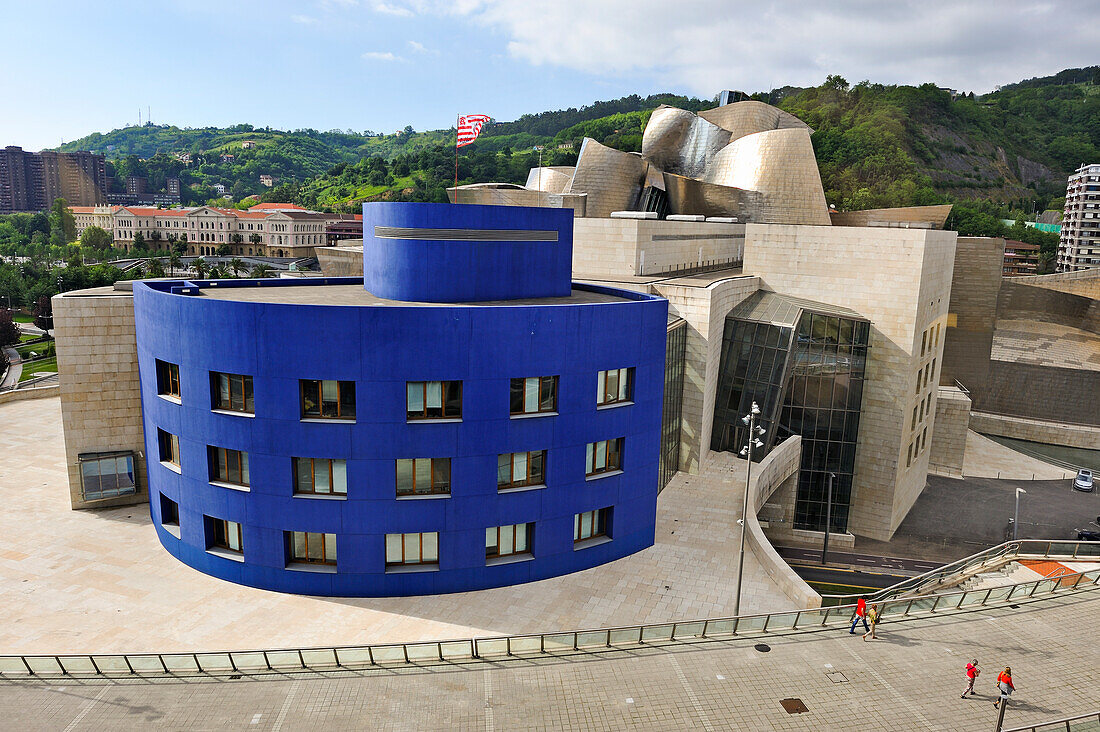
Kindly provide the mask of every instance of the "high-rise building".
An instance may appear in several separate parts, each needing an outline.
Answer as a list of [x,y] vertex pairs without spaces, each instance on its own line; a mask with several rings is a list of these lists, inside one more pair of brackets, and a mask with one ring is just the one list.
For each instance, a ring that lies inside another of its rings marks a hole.
[[1087,164],[1082,166],[1068,179],[1063,220],[1060,238],[1057,267],[1059,272],[1075,271],[1100,266],[1100,164]]
[[43,210],[49,207],[56,198],[65,198],[70,205],[93,206],[104,202],[107,185],[104,156],[86,152],[64,153],[45,151],[36,153],[26,152],[16,146],[7,146],[0,154],[0,213]]

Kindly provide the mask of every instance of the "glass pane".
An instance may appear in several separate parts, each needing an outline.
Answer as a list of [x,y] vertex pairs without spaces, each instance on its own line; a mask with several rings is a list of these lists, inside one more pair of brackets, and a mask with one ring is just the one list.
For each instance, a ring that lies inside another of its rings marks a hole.
[[402,536],[404,536],[405,558],[406,562],[415,562],[419,561],[421,554],[420,537],[422,536],[418,533],[407,533]]
[[397,493],[411,492],[414,488],[413,481],[413,465],[414,461],[409,459],[397,459]]
[[581,521],[580,538],[587,538],[592,536],[593,528],[592,524],[593,516],[593,512],[586,512],[581,515]]
[[501,555],[508,555],[514,553],[514,533],[515,527],[510,525],[501,528],[500,535],[500,551]]
[[511,470],[510,466],[511,458],[511,454],[502,454],[498,456],[498,485],[505,485],[509,483]]
[[411,413],[422,413],[424,409],[424,395],[423,382],[407,382],[407,411]]
[[629,384],[629,369],[619,369],[618,388],[618,392],[617,396],[619,400],[625,400],[628,398]]
[[608,402],[615,400],[619,392],[619,370],[607,371],[605,393],[603,401]]
[[320,493],[330,493],[330,461],[323,459],[315,459],[313,462],[314,470],[315,490]]
[[442,382],[434,381],[436,382],[427,382],[426,387],[426,406],[430,409],[437,409],[442,407]]
[[498,529],[495,527],[488,527],[485,531],[485,545],[488,553],[496,553],[497,547],[497,539]]
[[327,533],[323,535],[324,539],[324,549],[326,561],[332,563],[337,561],[336,535]]
[[594,443],[588,443],[586,447],[586,472],[590,475],[594,469],[594,463],[593,459],[594,451]]
[[241,551],[242,549],[240,539],[240,526],[237,522],[227,521],[226,524],[228,547],[235,551]]
[[292,532],[292,557],[295,559],[302,560],[306,559],[306,536],[304,532]]
[[216,459],[217,471],[216,478],[223,481],[227,479],[229,474],[228,467],[226,460],[227,456],[227,451],[218,447],[216,450]]
[[528,549],[528,535],[531,524],[521,524],[516,527],[517,529],[515,543],[515,552],[526,552]]
[[218,377],[219,395],[218,406],[224,408],[229,408],[230,404],[230,400],[229,379],[227,375],[223,374],[219,374]]
[[524,481],[527,477],[527,469],[528,457],[527,453],[516,453],[512,468],[512,475],[513,481],[518,482]]
[[594,468],[597,470],[603,469],[607,467],[607,441],[601,441],[595,444],[595,459]]
[[295,468],[296,490],[303,492],[309,492],[313,490],[312,467],[310,458],[294,458]]
[[524,407],[525,379],[512,379],[510,386],[510,412],[513,414],[523,413]]
[[581,514],[575,514],[574,537],[574,541],[579,540],[580,536],[580,532]]
[[97,478],[99,475],[99,469],[100,461],[96,460],[88,460],[82,463],[82,470],[85,480],[89,478]]
[[529,480],[533,483],[540,483],[544,482],[544,462],[545,450],[540,452],[532,453],[530,457]]
[[334,460],[332,463],[332,488],[334,493],[343,494],[347,494],[346,461],[342,460]]
[[417,458],[415,461],[415,485],[414,487],[417,492],[429,492],[431,487],[432,473],[431,475],[432,461],[428,458]]
[[538,402],[539,378],[525,378],[524,411],[529,413],[538,411]]
[[248,453],[244,452],[239,453],[240,457],[241,470],[240,475],[241,484],[248,486],[250,485],[249,462],[249,458]]
[[433,489],[438,492],[445,492],[449,491],[450,483],[450,459],[445,458],[443,459],[433,459]]
[[302,409],[303,415],[310,416],[320,416],[320,406],[317,400],[319,399],[319,382],[312,380],[304,380],[300,382],[302,386]]
[[323,546],[321,533],[306,533],[307,555],[310,560],[319,561],[323,560]]
[[539,406],[540,411],[553,411],[556,407],[556,377],[543,377],[541,380],[541,400]]
[[607,372],[603,371],[599,371],[597,377],[597,397],[596,401],[598,405],[604,403],[604,386]]
[[325,380],[321,382],[322,396],[322,402],[336,402],[338,393],[337,382],[332,380]]
[[244,410],[251,413],[254,412],[254,404],[252,378],[250,377],[243,377],[244,395]]
[[422,560],[425,562],[438,562],[438,535],[435,531],[422,534],[423,540],[423,549]]
[[402,534],[387,534],[385,538],[386,550],[386,563],[400,563],[402,560]]
[[340,416],[349,419],[355,418],[356,414],[355,409],[355,382],[340,382]]

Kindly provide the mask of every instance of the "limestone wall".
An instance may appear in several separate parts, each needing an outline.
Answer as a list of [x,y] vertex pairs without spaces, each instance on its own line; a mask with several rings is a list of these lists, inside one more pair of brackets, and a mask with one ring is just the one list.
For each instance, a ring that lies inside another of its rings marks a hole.
[[699,268],[733,264],[743,259],[744,224],[601,218],[585,218],[574,220],[573,251],[573,273],[578,276],[607,277],[660,274]]
[[0,405],[20,401],[58,396],[60,392],[59,386],[55,385],[49,386],[33,387],[11,390],[0,392]]
[[337,277],[348,276],[361,277],[363,273],[363,261],[362,240],[348,240],[348,244],[334,247],[318,248],[316,254],[321,271],[327,277]]
[[962,476],[967,436],[970,422],[971,399],[963,392],[956,387],[939,387],[935,410],[935,429],[932,438],[929,459],[930,470],[942,474],[957,476]]
[[974,395],[984,393],[988,382],[990,357],[997,314],[998,295],[1001,287],[1005,239],[981,237],[959,237],[956,246],[943,364],[939,383],[949,386],[957,381],[962,384]]
[[1021,284],[1031,285],[1096,299],[1100,299],[1100,267],[1079,271],[1022,277],[1016,280]]
[[[872,324],[855,468],[850,525],[851,532],[887,541],[925,485],[935,403],[955,251],[955,233],[947,231],[860,227],[829,227],[749,224],[746,229],[744,273],[759,276],[765,289],[849,308],[868,318]],[[927,415],[913,427],[911,414],[922,402],[931,404]],[[940,337],[932,347],[921,350],[922,342],[939,326]],[[919,437],[922,446],[910,460],[910,448]],[[922,376],[933,373],[927,383]]]
[[[66,457],[72,508],[103,507],[146,502],[148,498],[132,292],[103,288],[69,292],[52,298]],[[91,502],[83,500],[78,459],[80,453],[128,450],[134,451],[137,491],[134,495]]]
[[1094,450],[1100,450],[1100,426],[1076,425],[973,411],[970,421],[970,428],[976,432],[1042,443]]
[[952,207],[949,203],[944,205],[903,207],[845,212],[832,212],[830,215],[833,225],[844,226],[872,226],[926,228],[942,229]]

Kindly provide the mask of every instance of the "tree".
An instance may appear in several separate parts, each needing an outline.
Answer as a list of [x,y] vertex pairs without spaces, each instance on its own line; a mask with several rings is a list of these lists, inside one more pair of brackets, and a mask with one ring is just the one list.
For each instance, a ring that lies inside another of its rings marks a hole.
[[243,261],[236,257],[235,257],[230,260],[229,265],[234,277],[238,277],[241,269],[243,269],[244,265]]
[[271,268],[264,264],[261,263],[254,266],[249,274],[253,278],[266,278],[270,276]]
[[147,259],[146,266],[146,272],[147,276],[157,278],[164,277],[165,273],[162,265],[159,259],[155,257]]
[[191,264],[191,268],[195,271],[197,279],[203,279],[208,270],[207,262],[201,257],[197,257]]
[[218,256],[228,256],[232,254],[232,250],[229,244],[223,243],[217,247],[216,252]]
[[243,237],[240,233],[234,232],[230,237],[231,242],[236,245],[239,245],[243,243]]
[[134,236],[133,241],[133,249],[135,252],[140,251],[146,251],[147,249],[145,238],[141,231],[137,231]]
[[181,264],[180,254],[173,247],[168,256],[168,262],[170,274],[174,275],[175,271]]
[[54,328],[52,309],[52,302],[50,297],[43,295],[37,299],[33,312],[33,322],[36,327],[46,332],[49,337],[49,331]]
[[262,236],[258,233],[252,233],[249,237],[249,241],[254,244],[260,244],[262,241]]
[[5,346],[13,345],[19,342],[20,334],[20,330],[13,320],[10,310],[0,310],[0,349]]
[[51,242],[62,246],[76,239],[76,226],[75,219],[64,198],[57,198],[52,204],[49,216]]
[[111,234],[102,228],[97,226],[89,226],[81,233],[80,240],[81,245],[92,250],[102,250],[110,248],[113,243],[113,238]]

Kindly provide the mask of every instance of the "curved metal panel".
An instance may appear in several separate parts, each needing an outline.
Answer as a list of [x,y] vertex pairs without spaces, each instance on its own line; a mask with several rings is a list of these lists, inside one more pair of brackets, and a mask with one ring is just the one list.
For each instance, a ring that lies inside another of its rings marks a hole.
[[540,190],[544,192],[559,194],[567,191],[571,182],[575,169],[571,166],[545,166],[541,168],[536,167],[530,169],[525,187],[530,190]]
[[662,104],[653,112],[643,134],[642,157],[661,169],[692,178],[701,177],[708,163],[730,140],[729,132],[687,111]]
[[751,220],[751,213],[758,207],[759,195],[754,192],[726,186],[708,183],[683,176],[665,172],[663,177],[668,198],[670,213],[725,217],[735,217],[742,221]]
[[796,117],[773,106],[754,100],[747,100],[699,112],[699,117],[730,132],[732,141],[751,134],[778,129],[806,129],[813,133],[812,128]]
[[583,141],[569,193],[587,193],[586,215],[592,217],[609,217],[613,211],[635,210],[646,175],[648,164],[638,155],[624,152],[605,146],[590,138]]

